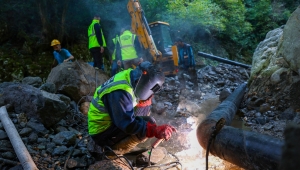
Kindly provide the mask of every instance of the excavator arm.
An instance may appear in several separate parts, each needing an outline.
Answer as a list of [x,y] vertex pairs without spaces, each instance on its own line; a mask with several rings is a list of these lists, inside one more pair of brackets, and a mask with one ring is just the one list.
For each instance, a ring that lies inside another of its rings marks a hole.
[[[176,45],[173,44],[169,33],[169,24],[167,23],[158,21],[153,23],[148,24],[146,17],[139,1],[140,0],[129,0],[127,6],[128,11],[131,17],[131,31],[136,34],[141,45],[142,45],[146,52],[144,56],[146,60],[151,61],[166,75],[176,75],[178,71],[178,54]],[[153,30],[153,35],[152,33]]]
[[129,0],[127,6],[128,11],[131,16],[131,24],[132,32],[136,34],[138,37],[139,41],[146,50],[151,54],[154,63],[158,58],[160,58],[162,57],[162,53],[159,51],[158,51],[152,36],[151,30],[150,29],[148,23],[141,6],[139,0]]

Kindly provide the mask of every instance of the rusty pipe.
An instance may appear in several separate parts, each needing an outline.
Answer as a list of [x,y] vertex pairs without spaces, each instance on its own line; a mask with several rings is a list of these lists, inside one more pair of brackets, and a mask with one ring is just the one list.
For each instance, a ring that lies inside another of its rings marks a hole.
[[200,145],[207,150],[208,142],[214,131],[214,128],[217,122],[222,118],[226,119],[226,124],[219,132],[211,144],[209,149],[210,153],[222,159],[237,165],[243,168],[248,169],[278,169],[281,156],[281,149],[283,145],[283,141],[279,139],[269,136],[236,128],[230,127],[230,125],[239,105],[243,98],[244,93],[246,89],[246,83],[241,85],[216,108],[197,128],[197,138]]

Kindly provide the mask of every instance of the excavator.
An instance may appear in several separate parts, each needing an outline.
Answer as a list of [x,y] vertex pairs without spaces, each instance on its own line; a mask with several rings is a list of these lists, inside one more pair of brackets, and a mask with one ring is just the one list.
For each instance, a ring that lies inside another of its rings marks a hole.
[[178,54],[176,45],[173,45],[170,35],[169,28],[169,24],[165,22],[159,21],[153,22],[149,24],[148,23],[143,10],[139,1],[140,0],[129,0],[127,6],[128,11],[131,17],[131,31],[136,34],[138,38],[140,43],[146,51],[144,55],[146,60],[151,62],[158,66],[161,70],[166,76],[171,75],[176,75],[178,71]]

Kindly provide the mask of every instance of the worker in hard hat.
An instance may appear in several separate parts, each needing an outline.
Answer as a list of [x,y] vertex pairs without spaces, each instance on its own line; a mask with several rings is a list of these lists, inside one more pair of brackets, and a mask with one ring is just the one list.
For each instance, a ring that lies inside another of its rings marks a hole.
[[51,41],[51,46],[52,46],[54,50],[53,54],[54,56],[54,60],[52,66],[52,68],[59,64],[63,63],[64,62],[68,62],[73,60],[74,58],[74,57],[67,49],[61,48],[61,42],[60,44],[59,40],[55,39]]

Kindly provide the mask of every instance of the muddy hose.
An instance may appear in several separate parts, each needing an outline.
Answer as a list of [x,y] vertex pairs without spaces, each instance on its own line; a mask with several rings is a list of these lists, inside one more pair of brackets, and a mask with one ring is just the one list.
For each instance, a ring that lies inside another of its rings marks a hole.
[[[197,138],[200,145],[205,149],[215,156],[239,166],[246,169],[278,169],[279,163],[280,162],[283,143],[283,141],[277,138],[270,136],[231,127],[230,125],[239,105],[243,98],[246,87],[246,83],[241,85],[229,96],[197,127]],[[225,125],[214,138],[213,142],[210,146],[208,149],[209,140],[214,132],[214,127],[221,118],[223,118],[226,120]]]

